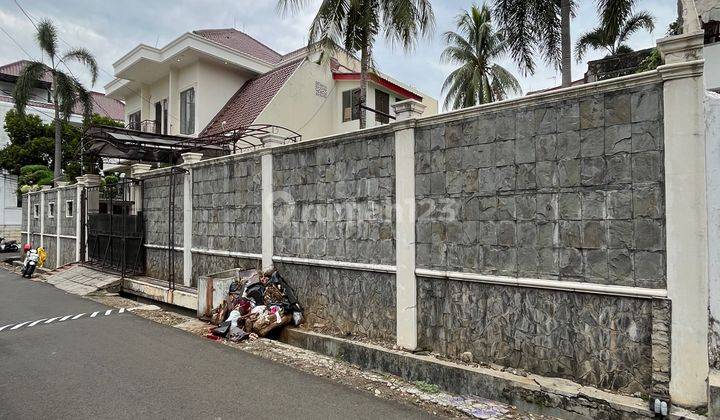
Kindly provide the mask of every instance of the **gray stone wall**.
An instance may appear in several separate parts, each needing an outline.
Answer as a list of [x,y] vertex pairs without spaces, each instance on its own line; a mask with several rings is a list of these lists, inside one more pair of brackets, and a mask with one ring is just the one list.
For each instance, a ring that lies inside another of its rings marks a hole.
[[71,263],[77,261],[76,256],[76,241],[73,239],[64,238],[60,238],[60,257],[59,266]]
[[[164,280],[168,280],[169,278],[168,262],[169,262],[168,250],[146,248],[145,251],[146,256],[145,267],[145,274],[149,277]],[[174,277],[176,284],[183,284],[183,253],[180,251],[174,251]]]
[[44,264],[44,268],[53,269],[57,267],[56,242],[56,238],[54,237],[45,236],[43,240],[44,240],[44,247],[47,254],[46,260]]
[[651,385],[652,350],[651,345],[652,317],[652,302],[647,300],[466,282],[418,278],[418,306],[419,342],[422,347],[456,358],[464,352],[472,352],[475,361],[522,369],[541,375],[565,378],[588,385],[630,393],[640,392],[648,393]]
[[665,246],[662,93],[661,84],[627,91],[569,99],[564,101],[496,113],[486,112],[472,118],[423,128],[416,132],[417,257],[422,268],[657,288],[665,287]]
[[[78,218],[79,210],[79,206],[76,199],[77,192],[77,188],[65,188],[61,190],[61,201],[59,205],[58,213],[61,218],[61,234],[65,235],[76,236],[76,225]],[[72,201],[72,217],[67,217],[67,208],[66,201]]]
[[[260,157],[256,155],[249,155],[211,165],[203,166],[193,169],[193,247],[197,248],[238,252],[261,253],[261,170]],[[204,275],[218,270],[200,273]]]
[[394,192],[394,134],[364,137],[356,134],[341,140],[319,143],[306,147],[279,152],[273,155],[274,218],[275,222],[274,251],[276,255],[370,263],[393,264],[395,259]]
[[378,340],[395,341],[395,303],[396,299],[395,276],[390,274],[281,263],[275,266],[296,292],[299,300],[305,309],[306,324],[312,326],[318,324],[334,333],[344,335],[357,335]]
[[[144,181],[143,192],[143,212],[145,220],[146,237],[145,241],[147,244],[160,245],[168,245],[168,239],[169,223],[170,217],[169,204],[170,182],[171,176],[167,176],[148,179]],[[174,236],[175,246],[182,246],[183,242],[183,174],[175,174],[175,185]]]
[[[56,235],[56,222],[58,215],[57,191],[44,191],[40,194],[44,194],[44,216],[44,232],[42,233]],[[52,202],[55,207],[54,213],[53,217],[50,217],[50,206]],[[46,242],[45,246],[46,250],[50,250],[49,249]]]
[[255,268],[261,268],[261,264],[259,260],[230,257],[194,253],[192,254],[193,268],[193,286],[196,286],[197,278],[206,275],[236,268],[250,269]]

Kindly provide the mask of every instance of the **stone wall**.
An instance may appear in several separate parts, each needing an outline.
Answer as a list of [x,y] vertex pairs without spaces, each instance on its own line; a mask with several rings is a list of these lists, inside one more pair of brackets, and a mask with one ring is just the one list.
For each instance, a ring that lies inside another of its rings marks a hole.
[[274,215],[275,221],[274,243],[275,255],[308,258],[318,258],[367,263],[393,264],[395,256],[394,239],[394,138],[392,134],[369,137],[349,137],[342,140],[279,152],[273,154]]
[[[428,126],[416,132],[417,266],[424,269],[560,281],[586,282],[660,289],[665,288],[665,246],[662,86],[653,85],[626,91],[585,96],[506,111],[481,113],[471,118]],[[490,362],[624,392],[649,392],[652,382],[652,305],[648,300],[424,278],[418,289],[419,336],[424,346],[454,356],[470,351],[478,361]]]
[[[145,221],[145,244],[167,246],[169,242],[170,213],[169,200],[171,175],[167,172],[166,176],[155,177],[144,180],[143,189],[143,203],[142,208]],[[174,220],[173,239],[176,247],[183,247],[183,184],[184,174],[174,174],[175,195],[173,216]],[[146,275],[165,280],[169,278],[168,265],[168,250],[146,248]],[[175,251],[175,281],[181,283],[183,276],[183,260],[182,253]]]
[[486,113],[460,121],[423,128],[416,134],[417,256],[420,267],[493,274],[656,288],[665,287],[663,170],[661,86],[653,86],[626,92],[592,96],[499,113]]
[[297,293],[298,298],[306,310],[304,315],[307,325],[328,329],[334,333],[344,336],[354,335],[394,343],[396,318],[395,304],[396,292],[394,275],[367,271],[359,271],[304,265],[279,263],[275,266]]
[[[79,205],[77,202],[77,188],[65,188],[61,190],[61,201],[59,205],[58,214],[61,219],[61,228],[60,235],[75,236],[76,234],[76,225],[79,213]],[[68,218],[67,207],[67,203],[68,201],[72,203],[72,214]]]

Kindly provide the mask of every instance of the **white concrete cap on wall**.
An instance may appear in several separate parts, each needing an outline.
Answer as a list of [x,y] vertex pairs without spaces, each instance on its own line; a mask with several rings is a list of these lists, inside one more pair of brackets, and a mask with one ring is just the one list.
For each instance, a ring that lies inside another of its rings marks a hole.
[[202,158],[203,154],[201,153],[191,152],[187,152],[181,154],[183,161],[184,164],[191,164],[199,162]]
[[391,105],[398,121],[413,118],[417,118],[421,116],[426,108],[427,106],[418,101],[413,99],[402,100]]
[[135,177],[137,175],[148,172],[151,168],[151,164],[145,164],[139,163],[137,164],[133,164],[130,166],[131,170],[130,175],[131,173],[131,177]]

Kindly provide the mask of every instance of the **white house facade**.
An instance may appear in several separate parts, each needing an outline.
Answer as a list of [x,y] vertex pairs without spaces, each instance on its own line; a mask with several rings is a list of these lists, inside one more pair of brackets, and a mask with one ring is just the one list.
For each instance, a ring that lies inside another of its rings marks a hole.
[[[125,120],[131,128],[163,134],[200,137],[254,124],[266,124],[280,126],[298,133],[307,139],[356,130],[359,126],[358,98],[360,82],[359,63],[354,57],[341,52],[329,58],[305,48],[283,55],[242,32],[232,29],[209,29],[185,33],[162,48],[139,45],[114,63],[115,79],[106,85],[106,92],[111,97],[125,102]],[[368,111],[368,127],[386,123],[394,116],[391,104],[399,100],[414,99],[426,105],[425,115],[437,114],[437,100],[404,83],[377,72],[371,73],[366,106],[381,112],[376,114]]]

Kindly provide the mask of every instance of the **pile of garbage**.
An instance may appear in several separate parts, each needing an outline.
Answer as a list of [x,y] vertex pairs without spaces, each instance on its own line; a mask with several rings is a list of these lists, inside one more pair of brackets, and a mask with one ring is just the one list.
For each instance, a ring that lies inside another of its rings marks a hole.
[[230,285],[227,297],[219,306],[213,310],[211,322],[218,326],[213,328],[207,338],[215,339],[226,338],[236,343],[247,339],[252,340],[263,337],[291,323],[296,326],[301,324],[303,320],[303,310],[297,299],[295,292],[277,271],[262,273],[255,271],[249,276],[235,280]]

